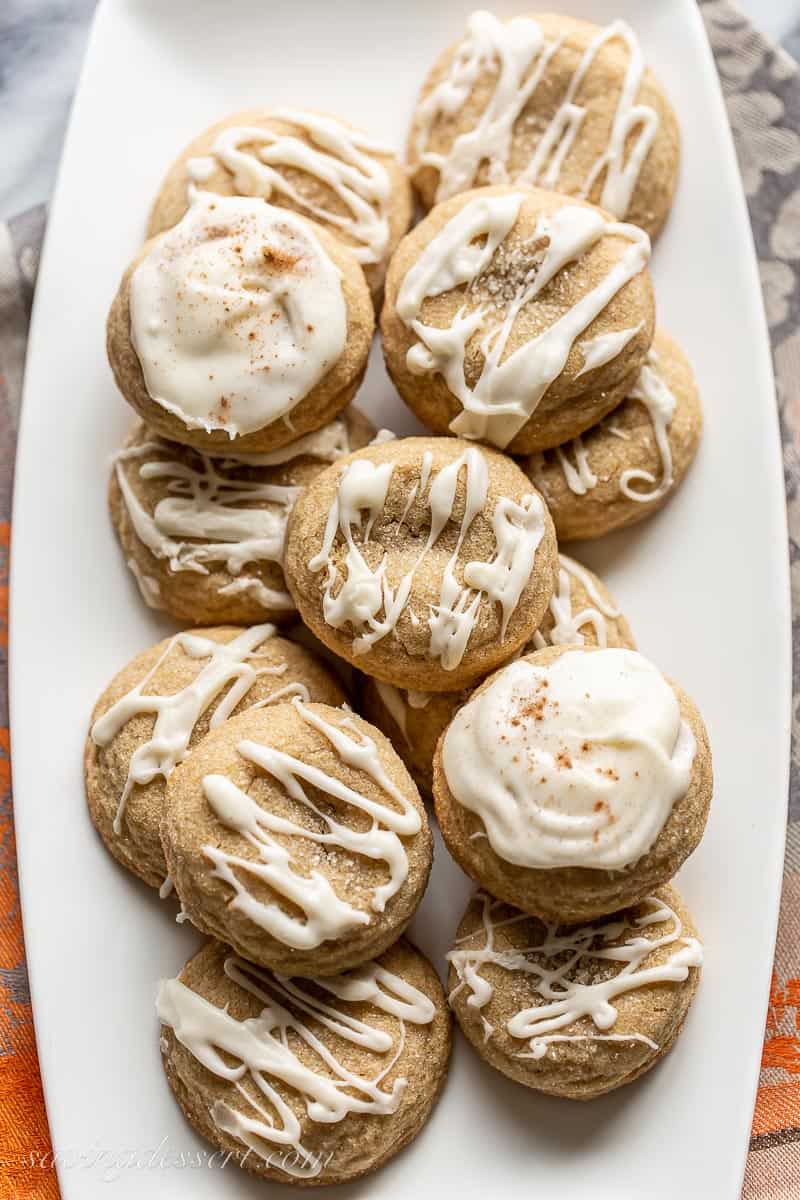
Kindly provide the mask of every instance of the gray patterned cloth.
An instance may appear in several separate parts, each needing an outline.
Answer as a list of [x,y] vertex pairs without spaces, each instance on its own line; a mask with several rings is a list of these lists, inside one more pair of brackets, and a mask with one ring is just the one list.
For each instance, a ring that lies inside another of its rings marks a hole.
[[[800,751],[800,444],[800,69],[787,52],[767,42],[727,0],[701,0],[702,11],[722,82],[751,217],[772,344],[783,445],[793,586],[795,699],[788,838],[783,902],[761,1076],[743,1194],[746,1200],[775,1200],[800,1196]],[[0,227],[0,531],[8,529],[14,451],[28,321],[45,218],[44,208],[37,208]],[[4,1024],[9,1011],[16,1023],[30,1021],[30,1011],[18,996],[3,999],[3,975],[25,975],[19,931],[6,938],[0,922],[0,1043],[14,1048],[16,1037]],[[0,854],[0,898],[9,886],[15,894],[16,872],[13,856]],[[10,834],[10,794],[0,796],[0,845]],[[0,659],[0,742],[7,722],[4,658]],[[54,1195],[29,1180],[22,1195]],[[786,42],[795,53],[800,55],[800,27]],[[0,594],[4,594],[6,564],[0,559]],[[44,1120],[43,1111],[34,1117],[30,1131]],[[18,945],[20,962],[8,960]],[[0,1053],[0,1095],[4,1059]]]

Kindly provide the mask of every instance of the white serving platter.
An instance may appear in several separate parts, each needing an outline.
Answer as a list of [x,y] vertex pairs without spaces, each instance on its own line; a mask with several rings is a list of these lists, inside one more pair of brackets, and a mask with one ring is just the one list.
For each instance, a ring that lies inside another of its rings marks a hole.
[[[155,980],[179,970],[197,939],[171,922],[171,909],[118,867],[103,850],[84,811],[81,758],[88,716],[96,695],[128,658],[172,628],[145,610],[115,544],[106,510],[107,462],[130,420],[104,359],[104,318],[121,272],[141,240],[147,209],[165,167],[190,136],[227,111],[273,102],[331,110],[400,146],[418,85],[437,51],[463,29],[470,0],[169,0],[102,0],[68,134],[39,280],[28,361],[14,511],[11,684],[15,806],[27,950],[48,1111],[64,1200],[271,1196],[271,1188],[230,1166],[223,1172],[203,1166],[204,1145],[183,1120],[161,1073],[154,1003]],[[691,691],[706,717],[715,755],[716,793],[706,838],[679,878],[708,946],[704,979],[683,1036],[665,1062],[639,1082],[589,1106],[542,1098],[502,1079],[481,1063],[459,1037],[445,1095],[421,1138],[379,1174],[335,1194],[373,1199],[553,1195],[573,1200],[735,1199],[739,1194],[758,1069],[779,895],[788,773],[791,658],[785,516],[777,425],[767,337],[747,213],[714,66],[694,0],[549,0],[549,6],[602,22],[622,15],[634,25],[677,110],[683,134],[682,171],[675,209],[652,260],[660,319],[682,341],[696,369],[707,412],[707,436],[690,478],[666,510],[640,528],[586,549],[584,559],[603,573],[630,619],[643,651]],[[470,887],[439,844],[433,881],[412,932],[439,966]],[[377,353],[359,400],[374,418],[402,433],[416,428],[386,379]],[[494,11],[509,16],[525,4],[495,0]]]

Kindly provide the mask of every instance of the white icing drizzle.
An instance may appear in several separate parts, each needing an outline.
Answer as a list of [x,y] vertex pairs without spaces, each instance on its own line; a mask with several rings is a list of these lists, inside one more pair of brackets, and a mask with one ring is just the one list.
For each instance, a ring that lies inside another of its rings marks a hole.
[[455,801],[479,816],[492,848],[501,859],[523,867],[545,869],[574,866],[621,871],[639,860],[654,843],[676,803],[688,790],[696,748],[694,736],[681,715],[676,694],[657,669],[636,651],[612,648],[591,651],[569,651],[547,666],[524,659],[509,664],[486,689],[458,710],[443,740],[443,765]]
[[407,727],[407,698],[401,690],[389,684],[375,680],[375,686],[381,701],[400,731],[407,744],[411,745]]
[[[492,913],[503,906],[482,891],[477,898],[482,904],[483,946],[459,946],[474,939],[475,932],[459,940],[446,957],[456,970],[459,982],[450,994],[450,1003],[466,987],[470,992],[466,1005],[479,1011],[491,1001],[495,987],[480,971],[489,963],[511,974],[524,973],[539,1002],[516,1013],[504,1026],[511,1037],[528,1043],[529,1049],[516,1057],[542,1059],[553,1043],[581,1041],[639,1041],[658,1051],[658,1044],[640,1032],[611,1033],[619,1014],[612,1001],[641,987],[686,981],[690,969],[702,966],[703,948],[696,938],[684,935],[681,919],[665,900],[649,895],[641,904],[646,907],[638,916],[616,915],[575,929],[542,923],[543,935],[535,944],[501,951],[495,944],[495,932],[499,927],[535,921],[524,913],[495,923]],[[587,973],[598,963],[621,964],[618,972],[601,981],[586,983]],[[657,965],[647,966],[647,959],[666,946],[673,947],[666,959]],[[590,1033],[560,1033],[587,1019],[595,1027]],[[667,930],[651,938],[639,931],[666,923]],[[486,1040],[495,1032],[484,1017]]]
[[307,221],[291,212],[253,199],[201,193],[179,223],[159,236],[133,272],[130,282],[131,337],[151,399],[192,429],[223,430],[231,437],[257,431],[288,415],[337,362],[347,338],[347,311],[340,274]]
[[[159,438],[119,451],[112,461],[120,493],[137,538],[156,559],[168,561],[171,572],[192,571],[208,576],[208,564],[220,563],[235,579],[218,590],[220,595],[252,594],[265,610],[294,610],[294,603],[288,591],[269,588],[257,577],[241,573],[245,564],[264,562],[283,563],[286,530],[289,514],[302,488],[243,477],[238,467],[266,469],[308,456],[332,463],[350,451],[346,422],[338,418],[328,425],[278,451],[261,455],[213,457],[196,450],[181,449],[182,459],[171,459],[176,447]],[[144,507],[128,477],[129,463],[141,461],[135,469],[141,480],[163,480],[167,495],[160,499],[151,513]],[[144,600],[152,607],[162,607],[158,582],[143,574],[133,559],[127,561],[139,584]]]
[[[658,370],[658,361],[655,352],[651,349],[635,383],[628,394],[627,401],[638,401],[643,404],[649,415],[661,464],[661,479],[659,483],[651,472],[638,468],[628,469],[621,473],[619,480],[619,490],[627,498],[637,502],[646,503],[660,499],[668,493],[674,484],[672,457],[668,434],[678,401]],[[568,445],[555,447],[555,452],[562,469],[567,486],[576,496],[582,496],[597,485],[598,479],[590,467],[587,449],[581,437],[577,435]],[[605,427],[611,435],[629,441],[629,434],[608,423]],[[541,475],[543,456],[537,455],[532,466],[533,478]],[[653,485],[650,491],[642,491],[631,486],[635,481]],[[575,466],[569,461],[568,452],[570,446],[575,459]]]
[[[590,626],[593,632],[596,644],[604,648],[607,644],[607,629],[606,618],[613,619],[620,617],[620,612],[604,600],[587,572],[567,556],[559,555],[558,583],[548,605],[555,623],[546,638],[538,629],[532,639],[536,650],[549,645],[573,644],[584,645],[583,627]],[[577,579],[587,591],[595,605],[576,612],[574,608],[572,592],[572,578]]]
[[[626,216],[643,165],[660,125],[657,112],[650,106],[635,103],[646,67],[636,33],[623,21],[617,20],[596,32],[569,81],[562,102],[539,137],[529,163],[512,179],[508,173],[516,122],[524,112],[562,44],[562,38],[548,41],[541,26],[532,18],[518,16],[505,24],[484,10],[470,16],[467,33],[455,53],[448,71],[418,107],[418,130],[415,149],[418,165],[434,167],[439,173],[436,202],[473,187],[482,163],[488,163],[489,183],[524,182],[558,190],[561,171],[588,111],[575,100],[601,48],[613,40],[623,41],[628,53],[628,63],[607,143],[575,194],[586,199],[598,179],[605,176],[598,203],[619,218]],[[440,118],[451,120],[462,110],[478,80],[492,73],[496,76],[492,93],[474,125],[457,136],[445,154],[429,149],[433,127]]]
[[[374,523],[385,506],[393,470],[392,463],[374,464],[367,458],[354,460],[341,473],[334,501],[329,511],[321,549],[307,564],[312,571],[328,569],[322,608],[326,622],[336,629],[350,623],[354,631],[353,652],[361,655],[394,629],[407,605],[415,575],[453,516],[459,473],[466,470],[465,504],[455,548],[444,569],[438,605],[432,606],[427,621],[430,631],[429,654],[447,670],[455,669],[461,661],[477,619],[483,596],[502,607],[500,639],[504,639],[509,621],[534,568],[535,554],[544,532],[544,509],[538,494],[526,494],[519,503],[501,496],[496,502],[492,519],[497,551],[489,562],[466,562],[461,584],[455,575],[461,547],[472,522],[486,504],[489,492],[489,473],[485,458],[477,449],[470,448],[430,478],[432,463],[430,451],[423,454],[419,481],[410,492],[397,528],[402,524],[415,501],[425,493],[431,519],[429,534],[413,565],[395,586],[388,581],[386,550],[375,568],[370,567],[365,555]],[[347,550],[342,575],[330,556],[338,533],[345,539]],[[354,530],[361,534],[361,545],[356,544]]]
[[[198,721],[214,700],[227,688],[210,721],[210,729],[227,719],[248,693],[259,676],[283,674],[287,663],[258,666],[259,650],[276,632],[274,625],[262,624],[246,629],[229,642],[217,642],[187,631],[172,637],[156,662],[137,685],[118,700],[94,722],[90,736],[98,747],[107,747],[130,720],[140,714],[154,715],[155,721],[150,736],[137,747],[130,759],[126,781],[119,802],[113,826],[115,834],[120,835],[126,803],[134,786],[148,784],[157,776],[167,779],[178,764],[188,756],[190,739]],[[146,689],[172,651],[178,647],[193,660],[207,660],[190,683],[177,692],[166,695],[148,694]],[[275,702],[278,694],[273,694],[265,703]],[[296,691],[302,684],[290,685]],[[280,689],[285,697],[288,689]]]
[[[237,1139],[257,1156],[297,1178],[312,1179],[322,1171],[321,1157],[303,1148],[301,1121],[275,1085],[281,1085],[296,1094],[311,1122],[336,1124],[352,1113],[392,1115],[400,1105],[408,1080],[400,1075],[386,1088],[380,1086],[403,1054],[406,1024],[429,1025],[435,1017],[435,1006],[427,995],[374,960],[342,975],[305,981],[274,975],[232,955],[223,962],[226,977],[263,1004],[258,1016],[237,1021],[226,1008],[217,1007],[177,979],[161,980],[155,1005],[159,1019],[203,1067],[235,1088],[237,1106],[217,1098],[208,1112],[217,1129]],[[378,1056],[374,1075],[361,1075],[345,1066],[325,1037],[326,1033]],[[398,1020],[397,1033],[347,1011],[347,1004],[367,1005]],[[317,994],[320,990],[346,1005],[329,1004]],[[289,1147],[295,1154],[275,1154],[275,1147]],[[302,1043],[302,1054],[292,1047]]]
[[582,351],[584,358],[584,364],[577,373],[577,378],[612,361],[643,327],[644,323],[640,321],[637,325],[620,331],[612,331],[587,340],[578,342],[578,348]]
[[[674,483],[672,456],[668,433],[678,401],[658,370],[658,359],[652,348],[629,395],[629,399],[641,402],[645,406],[651,421],[657,448],[661,462],[661,479],[658,483],[650,472],[639,469],[627,469],[620,477],[620,491],[629,499],[644,503],[660,499],[670,491]],[[631,486],[635,482],[642,482],[653,485],[651,492],[641,491]]]
[[[649,236],[635,226],[610,222],[596,209],[569,204],[550,215],[541,215],[531,238],[506,252],[511,261],[525,267],[500,320],[491,320],[496,301],[483,300],[470,309],[466,300],[486,272],[490,277],[493,256],[515,225],[526,193],[518,192],[499,195],[480,195],[467,202],[427,245],[404,278],[395,303],[398,316],[419,339],[407,352],[407,367],[416,374],[439,373],[464,410],[449,424],[450,431],[463,437],[487,440],[503,449],[532,416],[549,387],[562,372],[577,337],[592,324],[619,291],[647,265],[650,252]],[[512,352],[505,354],[517,317],[569,263],[577,261],[603,237],[618,238],[630,243],[604,277],[553,323]],[[419,315],[425,301],[466,284],[465,299],[449,326],[442,328],[426,324]],[[465,358],[468,342],[479,331],[483,366],[473,388],[467,383]],[[604,354],[614,348],[606,343]]]
[[307,456],[331,464],[351,452],[350,438],[346,420],[340,415],[319,429],[306,434],[284,446],[268,452],[256,453],[239,453],[224,456],[224,461],[255,467],[277,466]]
[[136,581],[142,598],[147,606],[155,610],[163,608],[160,585],[157,579],[145,573],[133,557],[128,557],[126,562]]
[[432,694],[414,689],[411,689],[406,693],[409,706],[415,709],[424,709],[431,701],[433,697]]
[[556,447],[556,454],[563,471],[568,486],[573,493],[580,496],[585,494],[596,486],[598,482],[598,478],[589,465],[588,452],[579,434],[570,443],[575,459],[575,467],[570,462],[566,452],[562,446]]
[[[213,873],[228,884],[235,894],[228,904],[272,936],[292,948],[308,950],[371,922],[370,914],[339,897],[322,870],[314,868],[307,874],[295,869],[290,851],[272,835],[296,837],[323,847],[337,847],[350,854],[385,863],[389,879],[374,889],[369,907],[380,914],[408,876],[408,857],[401,838],[415,835],[421,828],[421,815],[390,779],[380,760],[375,742],[346,717],[333,726],[298,699],[292,700],[298,714],[329,741],[344,764],[365,772],[394,803],[390,805],[375,802],[321,769],[267,745],[244,739],[236,746],[239,755],[278,782],[289,796],[315,816],[322,827],[306,827],[263,808],[224,775],[207,774],[202,781],[207,802],[219,820],[257,851],[258,859],[249,859],[209,844],[202,851],[214,866]],[[352,828],[318,806],[305,787],[324,793],[338,804],[371,818],[368,828]],[[284,910],[278,903],[260,901],[247,887],[242,877],[250,876],[290,902],[303,916]]]
[[127,477],[125,463],[155,453],[170,453],[170,444],[159,440],[120,451],[115,457],[114,468],[119,489],[136,536],[155,558],[168,561],[171,572],[192,571],[208,576],[208,564],[220,564],[236,579],[218,591],[229,595],[249,589],[270,608],[291,609],[295,606],[288,592],[269,589],[256,577],[239,575],[246,563],[271,562],[282,565],[288,516],[302,488],[250,480],[236,474],[232,460],[220,460],[193,450],[196,463],[152,457],[137,468],[142,480],[163,479],[168,494],[158,501],[152,514],[147,511]]
[[[237,193],[266,200],[284,198],[327,226],[331,225],[351,241],[353,254],[363,265],[381,262],[388,251],[391,186],[390,174],[377,156],[391,155],[393,151],[329,116],[288,108],[277,108],[270,115],[299,129],[306,138],[260,126],[231,126],[219,132],[208,158],[191,159],[186,163],[190,198],[196,194],[195,184],[205,182],[218,162],[232,175]],[[336,211],[317,201],[291,179],[297,171],[309,175],[334,193],[346,212]]]

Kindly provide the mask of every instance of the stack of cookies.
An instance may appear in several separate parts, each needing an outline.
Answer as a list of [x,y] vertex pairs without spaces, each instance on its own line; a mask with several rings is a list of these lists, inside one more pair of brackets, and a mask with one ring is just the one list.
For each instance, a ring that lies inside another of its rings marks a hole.
[[[670,208],[679,159],[676,122],[630,28],[619,20],[603,29],[560,16],[499,19],[481,11],[430,72],[412,121],[405,172],[388,149],[335,117],[289,108],[238,113],[201,134],[171,167],[151,212],[149,238],[124,275],[108,316],[107,348],[116,383],[140,418],[112,462],[110,509],[125,559],[146,605],[167,612],[182,628],[123,667],[95,705],[84,759],[89,813],[108,851],[211,940],[156,995],[165,1074],[189,1122],[221,1151],[260,1176],[310,1185],[349,1181],[381,1165],[421,1131],[445,1082],[451,1045],[451,1009],[476,1052],[509,1077],[540,1091],[586,1100],[636,1078],[674,1044],[697,985],[702,952],[692,921],[670,880],[702,837],[712,791],[709,740],[693,701],[636,650],[629,624],[598,576],[559,551],[559,541],[602,534],[653,513],[675,490],[696,451],[702,420],[691,368],[670,336],[656,329],[649,249]],[[479,887],[453,936],[446,996],[434,967],[403,936],[425,891],[432,866],[430,798],[448,851]],[[375,427],[352,403],[364,376],[379,306],[387,372],[430,435],[402,439]],[[413,229],[410,179],[426,215]]]

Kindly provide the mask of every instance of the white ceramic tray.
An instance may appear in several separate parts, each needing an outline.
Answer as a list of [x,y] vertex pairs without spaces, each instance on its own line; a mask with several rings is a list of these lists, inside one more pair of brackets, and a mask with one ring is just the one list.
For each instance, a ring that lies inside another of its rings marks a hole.
[[[104,353],[104,318],[122,270],[140,241],[150,200],[171,157],[193,134],[225,112],[271,102],[329,109],[400,145],[418,85],[436,52],[463,28],[471,0],[169,0],[106,0],[100,5],[68,137],[37,290],[17,469],[12,586],[12,717],[15,802],[26,940],[42,1069],[64,1200],[269,1196],[271,1188],[237,1171],[177,1165],[166,1155],[205,1148],[184,1122],[161,1073],[153,999],[156,979],[178,971],[196,940],[170,921],[170,911],[104,853],[84,809],[80,756],[91,704],[114,671],[168,629],[143,607],[116,546],[106,511],[107,463],[131,417],[114,389]],[[706,716],[715,755],[716,793],[706,838],[679,878],[708,946],[700,993],[677,1047],[651,1075],[587,1107],[538,1097],[495,1075],[459,1039],[444,1098],[419,1140],[379,1174],[338,1194],[382,1198],[557,1196],[575,1200],[738,1198],[757,1075],[780,884],[788,766],[790,642],[784,501],[768,345],[747,215],[715,70],[694,0],[565,0],[564,9],[603,22],[621,14],[634,25],[679,114],[684,158],[676,206],[653,259],[660,320],[681,340],[696,368],[707,411],[707,436],[689,480],[665,511],[638,529],[586,549],[586,562],[602,571],[629,616],[642,649],[689,690]],[[413,931],[439,965],[470,886],[440,846],[432,883]],[[359,400],[377,420],[405,433],[414,428],[375,357]],[[495,0],[495,11],[508,16],[525,4]]]

